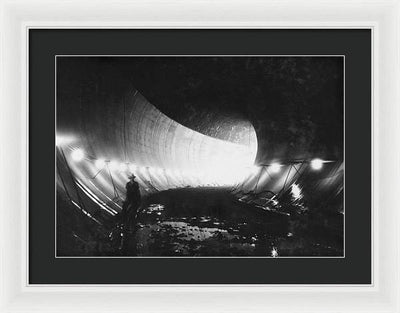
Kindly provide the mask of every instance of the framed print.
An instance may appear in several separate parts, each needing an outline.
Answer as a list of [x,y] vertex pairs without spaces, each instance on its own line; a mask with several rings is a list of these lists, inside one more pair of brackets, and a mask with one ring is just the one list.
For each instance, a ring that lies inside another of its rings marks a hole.
[[[2,133],[5,151],[2,169],[9,179],[2,184],[4,211],[2,240],[5,252],[2,280],[4,293],[2,303],[8,312],[24,310],[63,311],[104,311],[111,306],[122,313],[133,306],[140,311],[176,311],[179,297],[179,311],[259,311],[270,305],[274,311],[321,311],[347,312],[356,310],[398,312],[398,213],[395,209],[398,174],[398,93],[399,73],[395,66],[399,60],[396,27],[399,18],[398,3],[361,5],[356,1],[343,5],[313,1],[300,6],[257,4],[266,16],[235,3],[227,16],[218,16],[219,23],[212,23],[220,3],[213,8],[204,4],[189,4],[182,9],[193,22],[208,11],[209,23],[190,23],[175,15],[176,3],[110,5],[110,11],[96,11],[90,2],[66,4],[67,23],[54,23],[43,17],[61,14],[52,4],[41,16],[26,12],[30,5],[5,4],[2,94],[6,117]],[[339,12],[322,14],[328,25],[317,22],[317,13],[332,7]],[[287,22],[299,13],[310,22]],[[135,22],[121,22],[135,9]],[[150,22],[154,7],[160,22]],[[78,8],[89,16],[75,15]],[[96,15],[98,22],[87,22]],[[280,22],[272,17],[282,15]]]
[[[43,110],[31,110],[31,143],[35,146],[51,136],[54,149],[54,167],[41,157],[43,149],[31,150],[31,178],[43,178],[46,168],[55,186],[55,194],[48,198],[51,212],[43,209],[43,198],[35,188],[30,192],[30,283],[191,283],[216,283],[279,284],[284,283],[371,284],[370,196],[370,111],[365,104],[370,102],[371,31],[366,29],[338,30],[149,30],[70,30],[30,29],[29,33],[30,107],[45,105],[44,96],[48,90],[48,120],[55,115],[54,123],[35,123],[35,111],[43,119]],[[285,43],[300,40],[315,54],[291,53],[298,48]],[[346,134],[346,126],[356,114],[362,139],[353,131]],[[170,54],[158,50],[160,41],[165,41],[182,53]],[[109,271],[110,282],[104,276],[98,281],[92,274]],[[294,261],[299,271],[284,277]],[[45,245],[39,233],[55,236]],[[111,40],[115,54],[102,49]],[[114,272],[107,262],[119,264]],[[289,263],[276,262],[275,258],[288,259]],[[131,269],[148,267],[150,271],[136,271]],[[192,271],[193,266],[199,269],[200,277]],[[352,231],[363,235],[357,240]],[[243,266],[254,271],[239,271]],[[357,223],[357,228],[344,228]],[[74,274],[79,266],[83,272]],[[350,213],[344,208],[355,207]],[[358,196],[345,197],[350,192]],[[46,47],[52,45],[51,53]],[[243,51],[244,40],[247,52]]]

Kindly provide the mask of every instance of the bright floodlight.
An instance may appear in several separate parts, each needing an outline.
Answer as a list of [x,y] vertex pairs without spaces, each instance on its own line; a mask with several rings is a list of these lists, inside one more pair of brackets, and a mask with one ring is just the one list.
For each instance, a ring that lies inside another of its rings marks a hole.
[[105,163],[104,159],[99,159],[95,161],[95,164],[96,168],[100,170],[101,169],[104,167]]
[[277,163],[272,163],[270,166],[270,170],[272,173],[276,173],[280,172],[281,168],[281,164]]
[[74,138],[71,136],[61,135],[57,135],[56,138],[56,145],[59,146],[65,145],[70,143],[74,141]]
[[320,170],[323,166],[323,160],[322,160],[318,158],[311,160],[311,168],[314,170]]
[[60,136],[57,136],[56,139],[56,146],[61,146],[64,142],[64,138]]
[[78,162],[82,160],[83,160],[84,156],[84,154],[83,150],[78,148],[79,149],[75,149],[71,154],[71,156],[73,160]]

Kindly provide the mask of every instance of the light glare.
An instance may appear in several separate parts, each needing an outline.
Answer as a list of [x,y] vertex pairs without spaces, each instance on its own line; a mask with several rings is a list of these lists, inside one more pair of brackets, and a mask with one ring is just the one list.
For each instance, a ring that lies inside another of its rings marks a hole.
[[79,149],[75,149],[71,154],[71,156],[73,160],[78,162],[82,160],[83,160],[84,156],[84,153],[82,149],[78,148]]
[[276,248],[274,246],[271,251],[271,256],[275,258],[276,257],[278,257],[278,252]]
[[277,163],[272,163],[270,166],[270,171],[273,173],[279,173],[281,169],[281,164]]
[[322,160],[318,158],[311,160],[311,166],[313,170],[320,170],[323,166],[323,160]]

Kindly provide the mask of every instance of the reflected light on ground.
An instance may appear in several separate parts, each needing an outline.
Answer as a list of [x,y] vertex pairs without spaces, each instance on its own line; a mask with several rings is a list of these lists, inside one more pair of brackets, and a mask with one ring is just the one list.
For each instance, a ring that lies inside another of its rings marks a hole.
[[276,248],[274,247],[271,251],[271,256],[274,257],[278,257],[278,252]]
[[297,200],[302,198],[302,194],[301,189],[298,185],[294,183],[293,185],[292,183],[291,189],[291,193],[294,200]]

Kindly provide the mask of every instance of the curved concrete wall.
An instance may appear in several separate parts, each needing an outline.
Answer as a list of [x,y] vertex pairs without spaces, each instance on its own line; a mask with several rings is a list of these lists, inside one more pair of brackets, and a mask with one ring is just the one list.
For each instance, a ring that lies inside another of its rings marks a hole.
[[[100,105],[91,99],[83,99],[58,113],[57,128],[58,149],[64,153],[65,160],[60,156],[57,163],[61,166],[67,162],[83,193],[98,204],[108,204],[118,210],[112,203],[122,198],[128,177],[131,172],[136,175],[144,193],[186,186],[232,186],[243,182],[251,171],[257,152],[257,140],[254,128],[250,123],[242,123],[240,130],[241,134],[226,134],[226,138],[241,138],[240,143],[210,137],[183,126],[166,116],[150,103],[136,90],[132,90],[120,99],[107,99],[108,105]],[[81,151],[84,157],[80,160],[75,151]],[[64,168],[62,176],[72,176]]]

